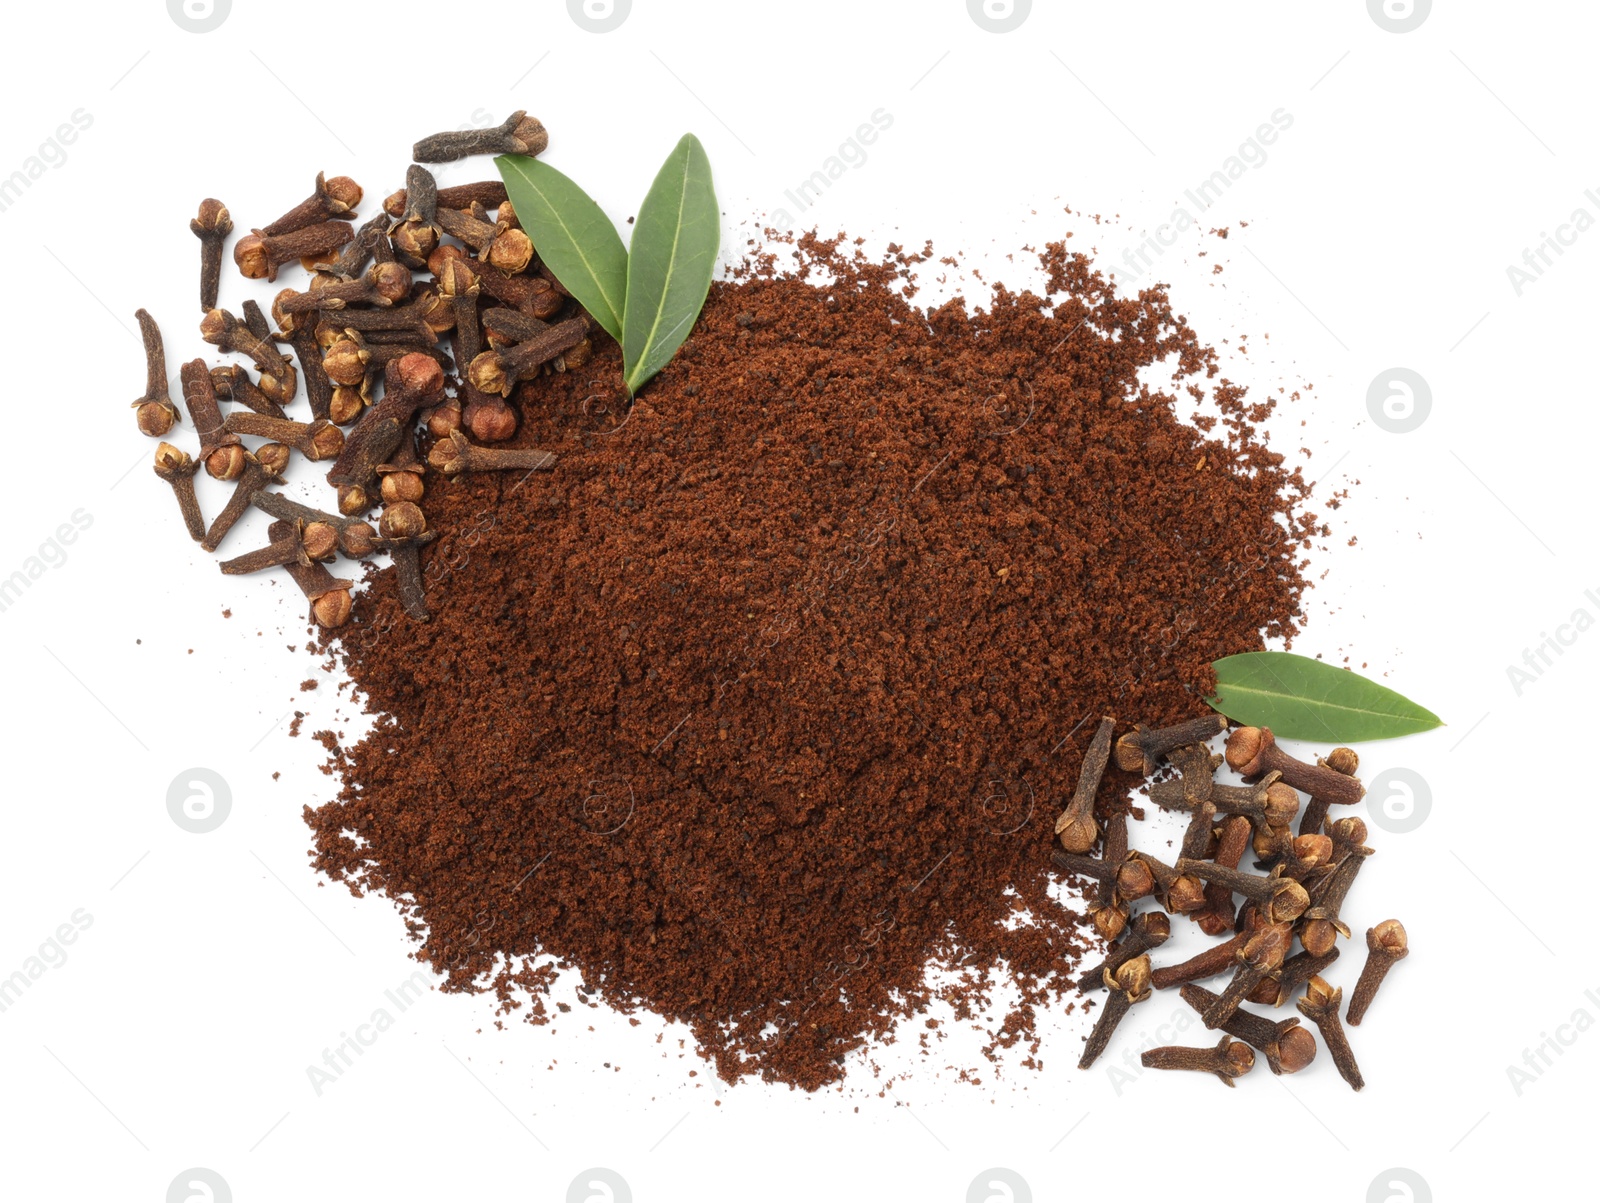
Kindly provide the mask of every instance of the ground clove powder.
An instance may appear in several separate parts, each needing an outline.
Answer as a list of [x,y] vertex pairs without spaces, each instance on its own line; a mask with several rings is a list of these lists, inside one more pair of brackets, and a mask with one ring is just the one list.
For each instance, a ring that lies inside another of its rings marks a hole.
[[[1120,300],[1086,260],[1050,246],[1047,297],[999,290],[986,308],[916,309],[909,274],[926,253],[873,262],[841,243],[801,239],[792,264],[765,257],[714,288],[692,339],[629,409],[620,396],[619,351],[607,342],[584,367],[522,385],[519,443],[556,452],[554,471],[427,477],[427,513],[441,537],[423,552],[432,622],[413,623],[400,612],[392,569],[374,573],[349,628],[325,636],[378,718],[372,734],[333,754],[342,792],[308,814],[320,871],[400,904],[423,959],[455,990],[495,990],[505,1007],[543,1023],[554,964],[577,969],[587,995],[683,1021],[724,1079],[750,1074],[811,1090],[839,1079],[846,1059],[940,995],[973,1016],[1003,980],[1020,990],[992,1046],[1030,1045],[1045,1009],[1068,1010],[1074,965],[1093,942],[1075,899],[1051,897],[1051,827],[1101,713],[1158,725],[1200,712],[1210,660],[1295,633],[1304,581],[1300,556],[1318,527],[1302,506],[1306,485],[1256,433],[1271,409],[1218,376],[1217,361],[1157,288]],[[1102,810],[1135,781],[1113,769],[1101,791]],[[1142,382],[1155,364],[1180,382],[1175,396]],[[1174,411],[1204,396],[1211,416],[1181,420]],[[931,986],[929,965],[955,970]]]

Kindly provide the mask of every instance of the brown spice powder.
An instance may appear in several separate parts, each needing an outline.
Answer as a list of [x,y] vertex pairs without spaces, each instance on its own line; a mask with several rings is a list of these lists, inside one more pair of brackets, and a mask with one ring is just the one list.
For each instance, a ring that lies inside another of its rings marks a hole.
[[[555,964],[580,970],[587,995],[685,1022],[725,1080],[749,1073],[812,1090],[840,1078],[843,1060],[942,994],[969,1017],[1008,979],[1022,992],[990,1049],[1032,1041],[1043,1009],[1068,1010],[1073,968],[1093,941],[1079,913],[1050,896],[1052,827],[1100,713],[1157,724],[1197,713],[1212,659],[1294,634],[1304,582],[1297,556],[1314,531],[1303,484],[1255,435],[1270,405],[1248,405],[1159,288],[1120,300],[1085,259],[1048,248],[1049,298],[999,290],[987,310],[915,308],[908,273],[926,254],[873,263],[832,243],[801,239],[795,267],[782,274],[769,256],[713,290],[692,340],[628,411],[619,402],[619,351],[607,342],[585,368],[524,385],[519,440],[560,454],[554,472],[427,478],[427,514],[442,538],[424,552],[433,622],[413,624],[400,613],[392,570],[376,573],[350,627],[330,638],[378,721],[373,734],[336,754],[339,799],[309,812],[319,870],[401,904],[424,959],[456,990],[490,989],[540,1023]],[[1139,373],[1160,362],[1222,414],[1187,425]],[[929,964],[957,968],[956,986],[929,987]],[[1133,782],[1111,771],[1102,807]]]

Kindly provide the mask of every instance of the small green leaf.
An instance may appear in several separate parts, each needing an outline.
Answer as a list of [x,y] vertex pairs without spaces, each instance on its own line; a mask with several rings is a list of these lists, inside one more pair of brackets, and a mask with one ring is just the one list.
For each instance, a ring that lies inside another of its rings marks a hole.
[[666,159],[641,206],[632,237],[627,266],[627,285],[622,338],[626,387],[632,394],[663,367],[689,334],[708,293],[720,242],[720,215],[714,193],[710,165],[701,143],[691,134],[686,134]]
[[614,338],[621,342],[628,272],[628,254],[614,225],[594,200],[566,175],[540,160],[522,156],[501,155],[495,160],[518,218],[532,240],[538,256],[585,309]]
[[1359,675],[1311,658],[1289,653],[1267,651],[1228,656],[1213,663],[1217,678],[1217,695],[1207,702],[1229,718],[1248,725],[1270,727],[1277,737],[1349,743],[1408,735],[1443,725],[1438,716],[1388,688]]

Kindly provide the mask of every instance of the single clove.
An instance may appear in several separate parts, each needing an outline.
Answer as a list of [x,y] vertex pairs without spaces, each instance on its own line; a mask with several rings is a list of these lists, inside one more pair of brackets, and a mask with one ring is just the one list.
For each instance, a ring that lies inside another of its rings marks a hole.
[[314,280],[310,290],[301,293],[288,288],[280,292],[273,302],[273,314],[281,323],[285,315],[344,309],[348,305],[362,303],[387,308],[409,296],[412,283],[411,272],[397,261],[374,265],[357,279],[319,284]]
[[1275,771],[1279,772],[1285,784],[1324,800],[1327,804],[1350,805],[1359,802],[1366,792],[1359,781],[1328,766],[1307,764],[1279,748],[1269,727],[1240,727],[1229,736],[1225,751],[1227,764],[1248,779]]
[[1118,967],[1115,971],[1104,970],[1102,979],[1110,993],[1087,1041],[1078,1068],[1087,1070],[1106,1048],[1117,1026],[1133,1006],[1151,997],[1150,976],[1150,962],[1147,954],[1141,954]]
[[1409,955],[1408,934],[1399,920],[1388,919],[1367,930],[1368,957],[1352,994],[1346,1017],[1347,1022],[1354,1027],[1359,1025],[1389,970],[1400,960]]
[[415,621],[427,621],[432,617],[426,602],[424,581],[420,564],[420,548],[434,536],[426,530],[425,518],[419,507],[409,501],[387,505],[381,517],[379,531],[396,569],[397,595],[406,614]]
[[316,263],[314,271],[346,281],[361,277],[370,262],[394,262],[388,240],[390,222],[388,213],[380,211],[356,229],[352,238],[332,260]]
[[1117,740],[1116,757],[1118,767],[1127,772],[1141,772],[1146,776],[1152,775],[1161,759],[1174,750],[1185,745],[1203,743],[1227,728],[1228,721],[1224,715],[1213,713],[1164,728],[1150,729],[1138,725]]
[[478,154],[537,156],[548,146],[548,133],[538,119],[527,116],[525,110],[517,110],[499,126],[465,131],[446,131],[425,137],[414,144],[413,159],[419,163],[448,162]]
[[316,260],[333,253],[353,239],[355,229],[348,221],[322,221],[288,233],[273,235],[257,230],[241,239],[235,244],[233,255],[235,263],[246,278],[276,280],[278,270],[286,264],[302,259]]
[[238,457],[242,452],[238,436],[225,430],[213,381],[203,359],[195,359],[180,367],[180,377],[185,405],[201,442],[199,457],[209,474],[218,479],[236,479],[242,467]]
[[229,575],[243,575],[262,571],[268,568],[292,564],[309,565],[312,559],[306,552],[299,524],[291,524],[287,535],[280,539],[275,539],[265,547],[222,562],[219,566],[222,573]]
[[205,524],[198,503],[194,486],[194,476],[199,466],[185,451],[163,441],[156,450],[154,469],[157,476],[171,486],[176,497],[187,530],[191,538],[198,542],[205,538]]
[[1182,1046],[1166,1046],[1149,1049],[1141,1054],[1141,1063],[1144,1067],[1168,1070],[1186,1070],[1212,1073],[1228,1087],[1234,1087],[1234,1079],[1250,1071],[1255,1064],[1255,1054],[1247,1044],[1224,1036],[1214,1048],[1197,1048]]
[[1252,933],[1242,931],[1227,940],[1212,946],[1180,963],[1156,968],[1152,972],[1152,985],[1158,990],[1221,974],[1235,967],[1237,953]]
[[316,177],[312,194],[274,221],[256,231],[259,236],[282,236],[333,218],[347,217],[362,199],[363,191],[357,182],[346,176],[337,176],[328,181],[320,171]]
[[237,411],[228,415],[225,421],[226,430],[234,434],[265,438],[288,444],[312,462],[336,458],[345,446],[344,433],[327,419],[316,419],[309,423],[303,423],[284,418],[277,418],[255,413]]
[[536,338],[510,348],[482,352],[469,363],[467,372],[468,382],[479,391],[490,394],[508,395],[516,382],[531,377],[542,365],[581,342],[588,334],[588,320],[581,315],[553,325]]
[[431,449],[428,459],[429,465],[448,476],[456,476],[463,472],[510,470],[536,471],[551,469],[557,460],[555,454],[532,447],[511,449],[484,448],[471,445],[458,429],[448,432],[448,440],[442,440]]
[[[1321,797],[1313,795],[1301,819],[1298,833],[1302,835],[1317,833],[1323,831],[1329,808],[1329,801],[1325,794]],[[1326,758],[1319,758],[1318,765],[1327,767],[1347,777],[1354,777],[1359,765],[1359,756],[1352,748],[1340,746],[1333,749]]]
[[236,481],[234,491],[224,508],[213,521],[202,541],[203,550],[214,552],[230,530],[250,506],[251,500],[255,494],[265,488],[270,482],[269,476],[254,456],[246,452],[242,469]]
[[1114,972],[1130,960],[1163,945],[1170,937],[1170,920],[1163,911],[1146,911],[1132,920],[1123,936],[1110,950],[1106,959],[1080,977],[1078,983],[1080,990],[1087,991],[1104,987],[1103,974],[1108,971]]
[[[1109,940],[1118,938],[1126,927],[1129,909],[1116,890],[1116,878],[1113,874],[1100,880],[1095,901],[1088,909],[1091,922],[1102,936]],[[1125,860],[1128,852],[1127,814],[1119,813],[1108,821],[1105,829],[1101,859],[1106,865],[1119,866]]]
[[1339,1007],[1342,997],[1342,989],[1330,987],[1322,977],[1313,975],[1307,983],[1306,994],[1297,1004],[1300,1013],[1317,1026],[1340,1075],[1356,1092],[1362,1089],[1364,1081],[1339,1019]]
[[1065,850],[1076,853],[1088,852],[1099,833],[1093,814],[1094,799],[1111,754],[1114,720],[1107,716],[1102,718],[1085,754],[1074,793],[1055,823],[1055,832]]
[[[1275,1074],[1294,1074],[1307,1066],[1316,1058],[1316,1039],[1302,1026],[1299,1017],[1290,1017],[1277,1021],[1241,1009],[1235,1010],[1221,1028],[1229,1035],[1244,1041],[1265,1055],[1270,1070]],[[1194,1010],[1202,1014],[1218,1001],[1218,994],[1194,984],[1184,984],[1179,994]]]
[[159,329],[153,317],[142,307],[135,315],[140,327],[147,367],[147,381],[145,393],[130,404],[136,409],[136,421],[140,431],[150,437],[163,437],[179,419],[177,410],[170,397],[163,341]]
[[190,227],[201,243],[200,303],[203,311],[209,311],[217,306],[223,245],[227,235],[233,231],[233,223],[227,207],[218,200],[208,197],[200,203],[196,218],[191,220]]

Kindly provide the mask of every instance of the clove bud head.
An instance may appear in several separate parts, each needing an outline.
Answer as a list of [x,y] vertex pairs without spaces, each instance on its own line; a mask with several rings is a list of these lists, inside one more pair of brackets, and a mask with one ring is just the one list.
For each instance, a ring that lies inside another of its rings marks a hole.
[[1058,822],[1058,836],[1062,845],[1067,851],[1080,854],[1088,852],[1092,847],[1098,834],[1097,824],[1090,814],[1063,814],[1064,823]]
[[403,502],[416,503],[421,501],[424,494],[424,482],[420,473],[408,470],[392,471],[383,474],[381,468],[380,491],[383,502],[387,505]]
[[147,401],[136,404],[136,422],[141,433],[150,437],[160,438],[170,431],[177,417],[175,409],[168,403],[160,401]]
[[1285,1074],[1297,1073],[1312,1063],[1317,1053],[1317,1043],[1311,1032],[1302,1026],[1296,1026],[1284,1032],[1277,1042],[1276,1054],[1279,1071]]
[[249,279],[265,279],[272,267],[264,239],[261,235],[252,233],[238,240],[234,246],[233,257],[236,264],[244,276]]
[[1381,922],[1367,931],[1367,942],[1369,951],[1397,958],[1408,953],[1408,934],[1399,920],[1389,919]]
[[339,513],[347,517],[363,514],[371,507],[372,502],[365,489],[359,485],[340,485],[337,492],[337,501]]
[[467,404],[463,413],[463,421],[476,439],[482,442],[499,442],[510,438],[515,434],[517,425],[516,413],[505,401],[498,397],[475,398]]
[[233,223],[228,209],[221,201],[213,198],[207,198],[200,202],[196,218],[190,222],[191,230],[197,236],[215,235],[224,236],[232,231]]
[[258,461],[273,480],[281,481],[290,459],[290,447],[280,442],[268,442],[257,448],[255,454]]
[[1246,726],[1238,728],[1228,736],[1224,754],[1228,766],[1246,776],[1254,775],[1248,769],[1275,741],[1270,729]]
[[231,444],[217,448],[208,454],[204,463],[206,473],[216,480],[227,482],[236,480],[243,474],[248,458],[245,448],[238,444]]
[[385,507],[380,518],[379,534],[386,539],[408,539],[418,537],[426,531],[426,520],[422,510],[414,503],[402,501]]
[[353,606],[351,595],[347,588],[337,588],[321,595],[312,602],[313,615],[320,626],[330,629],[341,627],[349,620]]
[[1277,827],[1287,827],[1297,815],[1300,807],[1300,798],[1298,792],[1291,787],[1281,782],[1275,782],[1266,789],[1264,813],[1268,824]]
[[1354,749],[1342,746],[1333,749],[1321,763],[1345,776],[1354,776],[1359,768],[1359,755]]
[[302,547],[306,555],[312,560],[321,561],[332,559],[338,546],[338,533],[333,526],[325,522],[313,522],[306,525],[301,536]]
[[1326,1010],[1337,1012],[1343,995],[1342,988],[1333,987],[1324,979],[1319,976],[1313,976],[1307,981],[1305,995],[1301,1002],[1300,1008],[1304,1013],[1308,1007],[1313,1010]]

